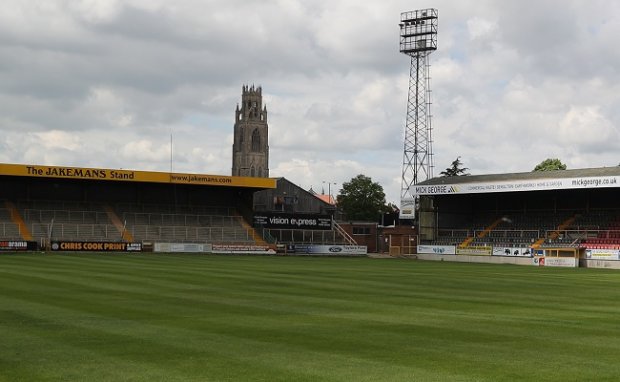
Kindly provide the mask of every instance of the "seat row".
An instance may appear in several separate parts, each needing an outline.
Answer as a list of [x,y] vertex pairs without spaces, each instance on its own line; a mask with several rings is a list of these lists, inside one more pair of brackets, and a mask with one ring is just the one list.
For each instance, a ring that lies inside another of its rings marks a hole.
[[104,205],[59,201],[21,201],[14,204],[24,223],[23,228],[12,219],[9,208],[0,208],[0,240],[22,240],[26,235],[21,231],[25,228],[36,241],[44,240],[99,241],[120,241],[125,232],[131,233],[134,241],[210,242],[219,243],[254,243],[253,233],[243,222],[243,218],[237,215],[234,209],[226,207],[196,206],[177,206],[163,205],[159,211],[157,205],[138,205],[127,208],[123,205],[111,207],[112,213],[117,215],[121,225],[114,223]]

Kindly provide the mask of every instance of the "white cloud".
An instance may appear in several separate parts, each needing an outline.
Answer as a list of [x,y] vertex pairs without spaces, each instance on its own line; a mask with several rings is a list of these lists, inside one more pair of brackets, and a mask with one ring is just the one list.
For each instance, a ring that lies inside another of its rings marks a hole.
[[73,11],[77,17],[87,22],[94,23],[100,23],[109,21],[115,18],[121,10],[121,2],[117,0],[108,0],[104,1],[98,0],[79,0],[77,1],[73,1],[69,3],[69,10]]
[[38,138],[39,146],[41,146],[48,150],[62,149],[71,151],[75,151],[80,149],[82,145],[80,138],[70,133],[62,131],[54,130],[45,132],[33,133],[36,138]]
[[571,107],[559,124],[556,139],[564,145],[573,149],[601,154],[605,152],[617,153],[617,143],[620,137],[620,129],[612,124],[604,115],[602,115],[598,106],[583,106],[579,107]]
[[120,153],[123,157],[123,159],[129,162],[146,162],[144,161],[161,162],[171,158],[171,146],[163,144],[155,145],[152,141],[146,140],[135,141],[127,142],[121,149]]
[[[301,2],[280,0],[258,1],[139,0],[7,1],[0,15],[0,161],[168,171],[170,133],[174,134],[174,167],[180,171],[230,174],[233,117],[243,84],[261,84],[269,116],[272,176],[284,176],[306,188],[328,181],[342,184],[361,172],[382,183],[390,201],[398,200],[410,59],[398,52],[398,23],[400,12],[411,10],[411,3],[400,0],[363,4],[349,0]],[[438,50],[431,55],[432,104],[436,174],[459,155],[472,174],[528,171],[547,156],[559,157],[572,168],[616,165],[620,115],[620,54],[615,46],[620,27],[620,4],[611,0],[553,2],[548,0],[534,2],[477,0],[452,1],[438,0],[439,20]]]
[[479,17],[475,17],[467,20],[467,25],[469,36],[471,40],[481,39],[491,37],[497,32],[498,27],[497,22],[489,20],[484,19]]

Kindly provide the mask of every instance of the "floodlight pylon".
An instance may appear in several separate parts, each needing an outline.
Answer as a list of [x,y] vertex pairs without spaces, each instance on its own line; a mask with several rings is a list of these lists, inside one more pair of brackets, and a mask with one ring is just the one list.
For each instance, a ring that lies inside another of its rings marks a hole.
[[437,36],[438,14],[436,9],[429,8],[401,13],[400,30],[400,52],[409,56],[411,60],[409,81],[406,123],[405,127],[403,159],[401,186],[401,218],[413,219],[415,215],[415,192],[414,187],[418,182],[433,178],[433,163],[431,114],[430,110],[431,98],[429,55],[437,49]]

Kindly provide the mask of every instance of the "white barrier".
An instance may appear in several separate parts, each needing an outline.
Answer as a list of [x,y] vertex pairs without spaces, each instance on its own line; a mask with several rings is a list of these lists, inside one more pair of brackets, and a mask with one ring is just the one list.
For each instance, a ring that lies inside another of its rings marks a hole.
[[256,245],[232,244],[212,244],[212,253],[219,254],[267,254],[269,255],[277,253],[268,246]]
[[493,247],[492,256],[505,256],[526,257],[532,257],[532,253],[530,248],[526,247]]
[[452,245],[417,245],[417,253],[429,254],[446,255],[456,255],[456,246]]
[[585,253],[586,259],[599,260],[620,260],[620,250],[616,249],[586,249]]
[[587,268],[594,268],[615,269],[620,269],[620,261],[614,260],[609,261],[603,260],[591,260],[586,259],[582,260],[581,265]]
[[492,254],[492,247],[488,246],[470,246],[466,247],[460,247],[456,248],[456,253],[457,255],[480,256],[491,256]]
[[461,255],[457,256],[449,255],[425,254],[417,254],[417,258],[420,260],[443,261],[453,262],[472,263],[506,264],[524,265],[533,266],[532,258],[510,256],[512,257],[502,256],[491,256],[469,255]]
[[184,253],[210,253],[212,250],[212,244],[203,244],[181,243],[155,243],[153,248],[154,252]]
[[536,257],[532,259],[533,265],[548,267],[570,267],[575,268],[579,266],[579,259],[575,258],[559,257]]
[[359,245],[325,245],[303,244],[297,244],[295,245],[291,245],[287,247],[287,252],[292,253],[319,254],[344,255],[367,255],[367,246]]

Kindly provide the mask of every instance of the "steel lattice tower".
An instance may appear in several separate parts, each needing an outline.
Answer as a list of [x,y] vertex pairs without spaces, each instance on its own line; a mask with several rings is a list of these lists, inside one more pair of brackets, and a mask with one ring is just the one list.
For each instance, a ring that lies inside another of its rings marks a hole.
[[438,17],[437,10],[432,8],[401,13],[400,30],[400,52],[410,56],[411,60],[405,132],[401,188],[401,218],[414,218],[415,208],[415,198],[413,186],[419,182],[433,177],[432,131],[430,107],[431,101],[431,94],[429,68],[429,55],[437,49],[437,31]]

